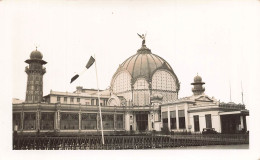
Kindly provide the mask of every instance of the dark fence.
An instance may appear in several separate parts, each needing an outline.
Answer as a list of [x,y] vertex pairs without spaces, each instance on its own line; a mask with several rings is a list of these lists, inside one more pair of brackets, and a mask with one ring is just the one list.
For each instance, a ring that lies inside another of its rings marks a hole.
[[101,136],[70,137],[34,137],[16,136],[13,140],[13,149],[16,150],[105,150],[128,149],[144,149],[165,148],[169,148],[189,146],[196,146],[219,145],[244,144],[249,144],[249,134],[236,134],[232,135],[218,134],[213,135],[172,135],[160,136],[156,135],[134,136],[105,136],[105,143],[103,146],[102,143]]

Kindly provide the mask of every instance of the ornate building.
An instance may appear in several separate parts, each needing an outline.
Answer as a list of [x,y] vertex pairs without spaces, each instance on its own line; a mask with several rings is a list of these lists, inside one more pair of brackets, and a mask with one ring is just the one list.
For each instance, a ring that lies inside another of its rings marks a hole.
[[28,76],[26,99],[23,103],[16,101],[13,105],[13,128],[19,132],[65,132],[96,132],[100,130],[100,120],[98,106],[99,102],[102,110],[102,115],[103,127],[105,131],[150,131],[154,130],[159,131],[164,127],[174,131],[184,131],[201,132],[203,128],[214,128],[219,132],[227,133],[230,132],[234,133],[243,129],[246,130],[246,121],[245,116],[249,115],[249,111],[245,109],[245,105],[230,103],[221,103],[215,99],[204,94],[205,88],[201,87],[204,83],[201,77],[197,75],[194,79],[192,92],[192,96],[178,99],[178,94],[180,87],[179,81],[172,68],[167,61],[157,55],[152,53],[150,49],[146,47],[144,39],[141,48],[137,50],[137,53],[125,60],[119,67],[113,76],[111,81],[110,88],[100,92],[100,102],[98,101],[97,90],[78,87],[74,93],[52,91],[47,95],[42,98],[43,76],[46,70],[41,66],[47,63],[42,58],[42,54],[37,50],[32,52],[29,60],[24,61],[30,65],[25,69]]

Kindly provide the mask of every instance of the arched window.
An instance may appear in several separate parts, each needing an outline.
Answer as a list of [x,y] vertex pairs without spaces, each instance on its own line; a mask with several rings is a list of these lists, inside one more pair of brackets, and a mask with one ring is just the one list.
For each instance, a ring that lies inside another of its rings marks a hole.
[[141,78],[137,80],[134,85],[134,92],[133,90],[134,98],[133,96],[134,105],[143,106],[148,105],[150,104],[150,100],[149,85],[145,78]]
[[170,73],[164,70],[159,70],[155,72],[152,78],[152,86],[153,94],[156,93],[161,93],[159,94],[163,95],[163,101],[174,100],[178,99],[177,98],[177,92],[176,94],[177,89],[176,82],[176,77],[175,77]]
[[122,72],[118,74],[115,78],[112,85],[113,87],[113,91],[115,94],[126,91],[130,91],[131,89],[131,77],[129,73],[125,72]]

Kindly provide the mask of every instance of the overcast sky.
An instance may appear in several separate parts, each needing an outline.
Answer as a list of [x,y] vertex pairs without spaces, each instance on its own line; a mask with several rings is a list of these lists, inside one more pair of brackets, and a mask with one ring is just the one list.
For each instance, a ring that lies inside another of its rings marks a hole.
[[[49,94],[50,90],[61,91],[74,91],[77,85],[86,88],[96,88],[95,70],[93,66],[71,85],[70,80],[73,75],[82,71],[91,55],[95,54],[97,61],[100,89],[106,89],[110,84],[111,78],[121,63],[136,52],[141,46],[141,40],[136,33],[147,33],[146,43],[153,53],[162,57],[171,65],[181,84],[179,98],[192,95],[190,84],[198,72],[205,83],[206,94],[226,102],[230,101],[230,83],[231,87],[232,102],[241,103],[241,80],[244,88],[244,101],[250,111],[250,142],[250,150],[244,151],[229,150],[225,152],[220,150],[202,151],[212,159],[248,159],[259,159],[259,137],[260,133],[259,122],[259,108],[260,104],[259,97],[259,83],[260,25],[260,0],[248,0],[242,1],[234,0],[226,1],[212,0],[188,1],[184,0],[174,1],[90,1],[72,0],[48,1],[32,0],[20,2],[0,0],[0,49],[1,56],[0,60],[1,68],[1,97],[5,97],[1,107],[1,125],[7,132],[1,132],[1,136],[10,141],[4,143],[5,150],[0,149],[10,159],[17,157],[39,158],[48,156],[58,158],[63,155],[66,159],[72,159],[79,156],[78,152],[55,152],[44,154],[18,153],[11,152],[11,116],[12,110],[10,98],[25,99],[27,74],[23,71],[27,65],[24,61],[29,58],[31,52],[38,46],[38,50],[42,52],[44,60],[48,62],[45,66],[47,71],[44,77],[44,95]],[[196,155],[202,159],[201,152],[190,150],[184,153],[170,150],[166,152],[150,152],[149,159],[171,159],[173,151],[175,157],[188,157],[193,159]],[[123,156],[123,159],[134,159],[141,156],[149,156],[146,152],[131,153],[127,156]],[[108,154],[88,154],[88,156],[99,157]],[[107,156],[107,160],[116,158]],[[81,156],[85,156],[85,152]]]
[[259,2],[243,1],[200,1],[174,1],[152,2],[148,3],[144,1],[140,2],[131,1],[108,3],[100,2],[67,1],[45,2],[39,1],[35,3],[18,3],[12,7],[11,33],[13,62],[13,98],[25,99],[26,84],[27,76],[23,69],[28,65],[23,61],[29,58],[31,52],[38,46],[38,50],[42,52],[44,60],[48,62],[45,66],[47,71],[44,77],[44,95],[48,94],[50,90],[59,91],[74,91],[77,85],[86,88],[96,88],[95,68],[93,67],[77,79],[73,84],[68,83],[74,74],[82,71],[90,56],[95,54],[97,62],[100,89],[106,89],[110,84],[111,78],[120,64],[138,50],[141,46],[141,40],[136,33],[147,33],[146,43],[153,53],[162,57],[171,65],[181,84],[179,97],[192,95],[190,84],[198,72],[205,83],[206,94],[226,102],[230,102],[230,86],[232,102],[241,103],[241,81],[244,92],[244,101],[247,105],[250,100],[250,87],[251,79],[254,75],[249,68],[255,66],[253,55],[257,46],[255,30],[260,26],[255,25],[258,13],[257,6]]

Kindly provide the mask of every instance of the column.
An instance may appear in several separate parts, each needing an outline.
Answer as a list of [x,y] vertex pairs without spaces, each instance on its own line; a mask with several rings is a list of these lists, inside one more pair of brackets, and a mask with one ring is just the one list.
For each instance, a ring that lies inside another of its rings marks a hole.
[[171,129],[170,125],[171,127],[170,122],[170,110],[168,105],[168,115],[167,113],[168,119],[168,126],[169,132]]
[[124,129],[127,131],[131,130],[130,129],[130,117],[128,112],[125,112],[124,115],[124,119],[123,117],[124,123]]
[[40,131],[40,112],[41,111],[37,110],[36,115],[36,130],[37,132],[39,128]]
[[116,114],[114,112],[114,129],[116,132]]
[[243,116],[243,120],[244,126],[245,131],[247,131],[247,125],[246,116]]
[[124,112],[123,117],[123,130],[126,130],[126,124],[125,126],[126,121],[125,123],[125,118],[126,114]]
[[176,129],[179,130],[179,122],[178,109],[177,104],[176,106]]
[[188,124],[189,126],[188,119],[189,121],[188,114],[188,104],[186,104],[185,107],[184,111],[185,113],[185,125],[187,132],[188,130]]
[[81,131],[81,111],[77,114],[79,114],[79,131]]
[[59,129],[60,131],[60,111],[58,109],[57,114],[57,127],[56,125],[58,131]]
[[22,109],[21,116],[21,130],[22,132],[24,127],[23,126],[24,122],[23,124],[24,118],[24,113]]
[[133,115],[133,131],[136,131],[137,130],[136,123],[136,117],[134,112]]
[[241,130],[245,128],[244,127],[243,116],[241,114],[240,118],[240,122]]
[[55,112],[54,115],[54,130],[58,129],[57,128],[57,112]]
[[99,113],[97,113],[96,116],[96,121],[97,127],[97,131],[99,131],[100,124],[99,119]]

